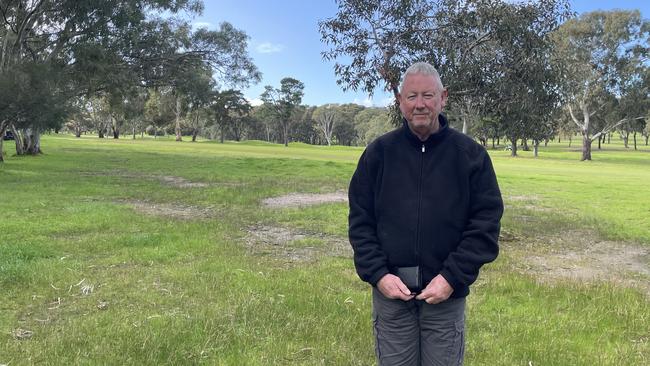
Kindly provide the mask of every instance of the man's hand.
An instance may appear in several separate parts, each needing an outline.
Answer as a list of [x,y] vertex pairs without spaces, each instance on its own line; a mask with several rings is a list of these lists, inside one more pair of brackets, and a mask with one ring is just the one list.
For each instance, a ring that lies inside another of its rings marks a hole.
[[416,299],[420,300],[424,300],[430,304],[436,304],[444,301],[448,299],[452,293],[453,289],[442,275],[439,274],[431,280],[431,281],[427,286],[421,293],[417,295]]
[[414,296],[405,284],[401,280],[400,278],[392,274],[386,274],[379,280],[377,284],[377,288],[386,298],[393,299],[400,299],[406,301],[411,300]]

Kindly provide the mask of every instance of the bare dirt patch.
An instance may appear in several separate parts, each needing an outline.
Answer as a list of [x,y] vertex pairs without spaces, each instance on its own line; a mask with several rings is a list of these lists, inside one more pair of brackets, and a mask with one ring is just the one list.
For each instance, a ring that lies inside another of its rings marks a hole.
[[202,182],[194,182],[182,177],[174,176],[164,176],[141,173],[125,170],[119,170],[117,169],[104,172],[98,172],[94,171],[86,172],[80,172],[79,175],[84,176],[110,176],[130,179],[157,180],[164,184],[178,188],[202,188],[209,187],[210,184]]
[[208,183],[197,182],[193,182],[186,179],[182,177],[172,176],[163,176],[159,177],[160,181],[168,185],[179,188],[202,188],[210,186]]
[[138,212],[148,215],[166,217],[184,220],[203,219],[214,217],[215,213],[212,208],[192,206],[180,204],[165,204],[142,201],[134,200],[136,201],[129,201],[123,202],[133,207]]
[[299,207],[326,203],[339,202],[348,202],[348,196],[346,191],[338,191],[331,193],[316,194],[302,193],[293,193],[282,196],[267,198],[262,201],[263,206],[271,208]]
[[250,252],[259,255],[267,255],[282,260],[290,262],[311,262],[325,256],[332,256],[351,257],[352,251],[350,246],[345,238],[327,235],[320,233],[311,233],[283,227],[264,225],[257,225],[248,228],[245,242]]
[[516,237],[509,233],[501,236],[506,250],[511,252],[521,259],[518,266],[522,270],[533,275],[542,282],[555,281],[566,279],[584,282],[608,281],[617,284],[638,288],[650,296],[650,248],[637,243],[605,240],[600,240],[595,232],[575,230],[559,235],[527,240]]

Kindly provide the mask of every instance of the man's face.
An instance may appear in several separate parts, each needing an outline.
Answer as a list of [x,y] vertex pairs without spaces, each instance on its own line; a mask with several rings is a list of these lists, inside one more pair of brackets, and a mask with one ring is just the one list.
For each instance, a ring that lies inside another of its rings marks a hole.
[[428,135],[434,132],[438,127],[438,115],[446,104],[447,98],[447,91],[443,89],[434,76],[421,74],[409,74],[404,81],[402,89],[399,97],[401,113],[407,121],[411,130],[420,135]]

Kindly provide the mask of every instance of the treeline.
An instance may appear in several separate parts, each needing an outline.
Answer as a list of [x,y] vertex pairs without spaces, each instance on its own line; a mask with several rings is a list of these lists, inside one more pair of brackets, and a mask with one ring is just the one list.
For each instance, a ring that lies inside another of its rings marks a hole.
[[[202,1],[193,0],[49,0],[13,0],[0,3],[0,137],[10,130],[16,139],[16,154],[39,154],[41,132],[66,128],[78,136],[90,132],[105,136],[174,134],[179,142],[186,136],[226,140],[256,139],[284,143],[299,141],[312,144],[363,145],[400,123],[396,104],[384,110],[351,105],[302,106],[304,83],[288,76],[276,86],[266,86],[259,106],[252,106],[239,90],[261,80],[261,75],[246,52],[248,35],[225,22],[217,30],[193,29],[187,17],[202,12]],[[650,99],[650,23],[636,11],[597,11],[576,17],[567,0],[544,0],[523,3],[494,0],[393,2],[377,0],[339,0],[337,14],[318,23],[322,42],[328,47],[321,56],[335,63],[334,70],[342,89],[372,92],[381,86],[397,95],[401,75],[412,62],[425,60],[438,67],[450,96],[447,112],[456,127],[487,145],[489,141],[507,140],[515,157],[520,141],[532,141],[534,151],[547,139],[579,133],[582,137],[582,160],[591,160],[591,143],[617,131],[626,141],[642,133],[647,142]]]
[[321,38],[328,48],[323,54],[324,59],[335,62],[334,70],[343,88],[371,92],[377,87],[385,87],[397,95],[400,77],[405,69],[415,61],[428,61],[437,67],[450,94],[449,110],[463,125],[462,130],[482,140],[505,138],[511,143],[513,156],[517,154],[518,141],[532,141],[536,148],[540,142],[565,132],[578,131],[582,137],[582,160],[591,160],[591,143],[616,130],[624,136],[647,133],[645,120],[648,116],[650,83],[649,56],[650,22],[642,18],[639,11],[597,11],[576,16],[567,0],[544,0],[525,2],[490,0],[456,0],[395,2],[375,0],[344,0],[339,3],[336,16],[318,22]]
[[203,10],[203,2],[195,0],[11,0],[0,2],[0,137],[10,130],[16,141],[17,155],[41,153],[40,136],[46,130],[59,130],[65,124],[78,133],[92,123],[100,135],[110,132],[117,139],[126,128],[132,131],[151,125],[156,128],[172,123],[178,140],[182,138],[182,120],[201,120],[203,107],[218,100],[226,103],[242,95],[227,89],[245,87],[262,79],[261,75],[247,53],[248,36],[228,23],[222,23],[217,30],[193,29],[189,19]]

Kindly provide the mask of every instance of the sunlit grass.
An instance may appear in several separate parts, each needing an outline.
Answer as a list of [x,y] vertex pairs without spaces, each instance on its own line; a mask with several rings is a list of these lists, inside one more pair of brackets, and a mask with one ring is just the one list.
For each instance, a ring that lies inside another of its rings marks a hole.
[[[11,142],[4,145],[10,153],[1,167],[0,276],[0,364],[90,364],[345,365],[373,365],[369,288],[357,278],[350,258],[324,251],[329,239],[309,236],[286,243],[289,250],[318,249],[321,256],[302,261],[252,250],[248,231],[260,224],[346,240],[348,207],[343,202],[296,208],[273,209],[260,206],[262,199],[292,192],[330,192],[345,190],[362,148],[316,147],[300,144],[285,146],[260,142],[175,142],[168,139],[103,139],[54,135],[43,137],[44,155],[36,157],[11,157]],[[503,249],[498,261],[485,267],[468,300],[467,365],[645,365],[650,357],[648,296],[637,291],[607,283],[543,282],[516,270],[519,257]],[[514,159],[499,149],[491,152],[507,206],[503,229],[523,237],[542,236],[582,227],[614,240],[623,239],[646,245],[650,242],[649,210],[650,150],[624,151],[619,144],[594,151],[592,162],[579,162],[579,151],[568,151],[565,142],[541,150],[536,160],[529,151]],[[176,176],[205,186],[180,188],[164,180]],[[31,338],[15,339],[16,328],[33,331]]]

